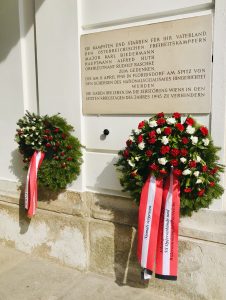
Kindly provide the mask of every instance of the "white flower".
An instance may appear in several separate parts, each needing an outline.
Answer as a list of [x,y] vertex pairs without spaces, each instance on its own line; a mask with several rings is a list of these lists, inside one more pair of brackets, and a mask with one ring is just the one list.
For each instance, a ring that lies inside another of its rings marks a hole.
[[138,144],[139,149],[142,150],[146,147],[145,146],[144,142],[142,142]]
[[149,122],[149,125],[152,129],[152,127],[156,127],[157,126],[157,122],[154,120]]
[[138,157],[137,155],[135,158],[136,161],[139,161],[140,159],[139,155]]
[[129,136],[128,140],[132,140],[130,141],[134,142],[134,136]]
[[33,145],[34,145],[34,142],[30,143]]
[[168,162],[167,161],[165,157],[160,158],[158,160],[159,164],[164,165]]
[[201,157],[200,156],[196,156],[196,162],[200,162],[201,161]]
[[171,125],[176,123],[176,119],[172,117],[171,118],[167,118],[166,121],[167,124]]
[[36,128],[37,127],[33,126],[30,128],[34,131]]
[[165,136],[163,136],[161,140],[162,144],[167,145],[169,142],[168,138]]
[[136,134],[140,134],[141,130],[140,129],[136,129],[135,132]]
[[202,183],[202,181],[199,177],[199,179],[197,179],[196,184]]
[[161,129],[159,128],[156,129],[157,134],[161,134]]
[[191,136],[192,144],[195,145],[196,145],[198,141],[198,137],[196,136]]
[[31,128],[27,127],[26,126],[26,130],[29,130]]
[[198,171],[196,171],[193,173],[195,177],[198,177],[200,172]]
[[189,134],[193,134],[195,132],[195,128],[189,125],[188,125],[186,129],[186,132]]
[[40,133],[36,132],[36,136],[37,135]]
[[180,160],[182,163],[186,163],[187,159],[185,157],[181,157]]
[[135,167],[135,163],[130,160],[128,160],[128,164],[132,167]]
[[190,175],[191,174],[191,170],[187,169],[186,169],[181,173],[184,175]]
[[207,138],[203,139],[202,140],[204,144],[204,146],[208,146],[209,144],[209,139]]

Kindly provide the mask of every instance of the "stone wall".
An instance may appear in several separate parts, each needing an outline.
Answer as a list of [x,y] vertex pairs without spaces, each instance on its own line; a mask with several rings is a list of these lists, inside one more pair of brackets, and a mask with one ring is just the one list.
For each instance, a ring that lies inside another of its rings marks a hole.
[[[148,285],[140,280],[140,268],[137,262],[136,255],[137,215],[138,209],[131,199],[114,196],[104,195],[87,192],[81,194],[67,191],[59,195],[53,193],[39,192],[39,208],[35,217],[31,220],[27,219],[24,213],[24,209],[21,203],[23,198],[19,191],[3,191],[0,183],[0,239],[1,243],[9,245],[24,252],[58,261],[59,263],[67,265],[85,272],[90,271],[102,274],[111,277],[120,285],[139,286],[144,289]],[[226,277],[226,213],[202,210],[191,218],[183,218],[180,223],[179,252],[179,274],[177,283],[152,279],[149,284],[149,288],[153,288],[159,291],[177,299],[225,299],[226,295],[225,281]]]

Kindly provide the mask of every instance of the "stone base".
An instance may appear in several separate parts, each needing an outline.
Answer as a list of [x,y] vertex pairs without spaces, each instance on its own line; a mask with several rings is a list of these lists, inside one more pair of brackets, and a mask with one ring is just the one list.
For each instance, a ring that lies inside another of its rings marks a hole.
[[[31,221],[25,216],[24,209],[20,202],[20,193],[0,192],[0,241],[5,244],[27,253],[31,253],[41,257],[46,257],[82,271],[88,270],[111,277],[120,285],[146,287],[147,283],[140,280],[140,268],[136,260],[137,213],[138,209],[131,199],[90,193],[81,194],[68,191],[59,195],[47,194],[40,191],[39,198],[39,208],[35,217]],[[176,299],[207,299],[222,300],[226,298],[226,214],[221,212],[212,212],[207,209],[195,214],[192,218],[185,218],[180,221],[179,252],[179,269],[178,280],[174,282],[151,279],[149,287]]]

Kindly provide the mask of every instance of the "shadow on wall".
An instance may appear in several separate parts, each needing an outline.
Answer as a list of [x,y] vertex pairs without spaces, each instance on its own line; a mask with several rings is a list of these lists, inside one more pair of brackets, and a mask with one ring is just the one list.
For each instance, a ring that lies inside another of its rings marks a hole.
[[[19,11],[19,1],[11,0],[1,0],[0,3],[0,46],[1,44],[0,51],[0,62],[4,60],[9,54],[11,50],[20,40],[20,34]],[[22,0],[21,3],[23,2],[26,6],[26,3],[33,3],[34,14],[36,13],[44,2],[46,0]],[[24,22],[24,30],[23,35],[26,36],[26,35],[33,24],[33,20],[31,18],[27,18]]]

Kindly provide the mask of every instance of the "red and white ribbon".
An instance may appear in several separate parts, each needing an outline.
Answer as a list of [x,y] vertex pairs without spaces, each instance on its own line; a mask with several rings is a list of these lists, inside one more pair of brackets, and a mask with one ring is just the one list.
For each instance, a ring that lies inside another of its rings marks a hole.
[[155,277],[165,279],[176,280],[177,276],[178,246],[178,228],[179,220],[180,198],[180,188],[178,179],[172,174],[167,178],[163,188],[163,179],[157,179],[153,176],[149,177],[145,183],[142,189],[140,201],[138,225],[138,247],[137,249],[138,259],[143,269],[143,279],[150,279],[156,262]]
[[35,151],[31,159],[27,175],[25,190],[25,209],[27,209],[27,214],[30,218],[35,215],[36,210],[37,206],[37,176],[38,170],[43,160],[45,155],[43,152],[39,151],[40,152]]
[[138,250],[137,248],[138,259],[141,265],[144,270],[143,275],[144,279],[150,279],[153,271],[154,266],[156,249],[157,243],[157,238],[159,222],[160,213],[162,200],[162,189],[163,179],[156,179],[153,175],[147,179],[147,180],[143,187],[141,195],[139,211],[138,232]]

